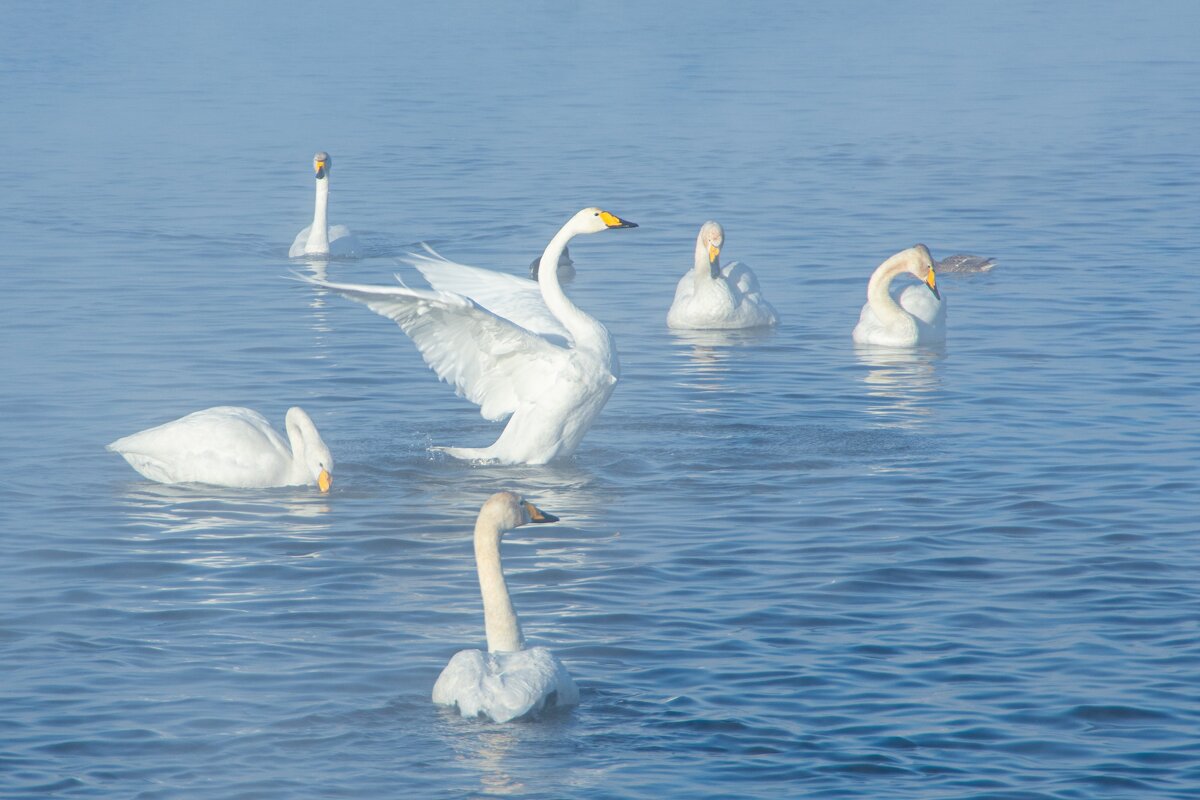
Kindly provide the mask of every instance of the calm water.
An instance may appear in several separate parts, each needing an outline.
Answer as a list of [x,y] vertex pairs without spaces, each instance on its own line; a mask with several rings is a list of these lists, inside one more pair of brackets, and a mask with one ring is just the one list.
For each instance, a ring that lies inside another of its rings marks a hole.
[[[6,277],[0,429],[7,465],[0,493],[0,793],[5,797],[203,798],[428,797],[1194,798],[1200,783],[1200,442],[1196,270],[1200,212],[1200,12],[1194,4],[866,4],[844,9],[697,3],[359,6],[347,16],[325,5],[19,4],[9,9],[0,60],[5,188],[0,207]],[[291,268],[364,283],[390,281],[398,255],[423,239],[463,262],[522,272],[563,220],[597,203],[643,226],[576,241],[574,298],[614,331],[625,371],[621,385],[574,459],[544,468],[479,467],[431,456],[429,444],[489,444],[499,431],[432,376],[398,328],[357,305],[286,279]],[[561,717],[504,726],[461,719],[429,703],[431,684],[451,654],[484,638],[468,533],[481,500],[500,487],[525,492],[564,521],[509,535],[504,559],[527,636],[559,653],[582,688],[581,707]],[[102,447],[117,437],[217,403],[254,406],[279,424],[289,404],[308,408],[338,460],[335,490],[237,491],[151,485]],[[941,281],[950,307],[947,347],[913,352],[857,351],[849,339],[870,271],[886,256],[921,240],[940,258],[961,250],[999,258],[994,274]],[[701,222],[713,216],[727,229],[725,255],[751,264],[785,321],[776,333],[673,336],[663,318]],[[285,249],[312,215],[311,154],[334,154],[332,222],[348,223],[369,246],[363,260],[289,265]]]

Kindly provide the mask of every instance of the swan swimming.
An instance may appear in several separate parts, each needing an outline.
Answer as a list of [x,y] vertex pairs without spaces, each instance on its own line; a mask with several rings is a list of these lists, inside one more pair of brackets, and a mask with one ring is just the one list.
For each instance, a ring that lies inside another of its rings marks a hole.
[[756,277],[749,267],[734,261],[722,269],[718,257],[724,240],[723,226],[711,219],[702,225],[696,240],[694,268],[682,277],[678,283],[674,300],[667,316],[668,327],[675,329],[736,329],[776,325],[778,318],[775,310],[763,297]]
[[936,269],[941,274],[971,274],[988,272],[996,266],[998,262],[994,258],[977,256],[968,254],[956,254],[947,257],[937,262]]
[[[874,272],[869,281],[867,292],[868,302],[863,306],[859,320],[852,334],[854,341],[861,344],[900,346],[940,343],[945,340],[945,325],[946,305],[936,285],[936,274],[932,257],[924,244],[918,244],[885,260]],[[898,305],[888,289],[896,275],[908,272],[924,283],[919,286],[908,286],[900,296]]]
[[457,707],[463,717],[485,716],[495,722],[507,722],[545,709],[576,705],[580,699],[578,689],[564,666],[546,647],[526,648],[521,628],[504,579],[500,554],[500,543],[503,533],[525,524],[557,522],[558,518],[544,512],[512,492],[499,492],[489,498],[479,511],[474,532],[475,557],[483,603],[488,652],[473,649],[460,651],[451,658],[434,685],[431,698],[435,704]]
[[316,191],[314,215],[312,224],[299,232],[289,250],[289,257],[293,258],[311,255],[351,256],[356,254],[361,248],[356,237],[343,225],[328,226],[327,215],[329,196],[329,175],[332,165],[332,160],[328,153],[322,151],[314,154],[313,165],[316,176]]
[[299,407],[289,408],[285,420],[288,441],[284,439],[260,413],[248,408],[221,406],[194,412],[179,419],[118,439],[106,447],[120,454],[139,473],[153,481],[170,484],[194,482],[235,488],[258,488],[314,484],[323,492],[329,492],[332,481],[333,459],[310,417]]
[[[435,447],[458,459],[495,461],[504,464],[542,464],[572,454],[604,406],[618,381],[619,367],[614,341],[605,326],[573,304],[560,287],[557,270],[540,270],[538,282],[503,273],[452,263],[429,249],[428,255],[413,254],[409,259],[431,285],[433,290],[335,283],[299,276],[303,280],[338,292],[395,321],[412,340],[439,378],[453,385],[457,393],[478,405],[483,418],[496,421],[510,418],[498,439],[490,447]],[[551,239],[541,260],[556,264],[568,241],[577,235],[638,226],[597,208],[585,208],[573,216]]]

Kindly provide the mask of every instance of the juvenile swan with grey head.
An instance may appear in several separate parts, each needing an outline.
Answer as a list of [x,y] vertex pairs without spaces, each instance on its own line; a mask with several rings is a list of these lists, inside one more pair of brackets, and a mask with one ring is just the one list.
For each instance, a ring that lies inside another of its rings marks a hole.
[[505,582],[500,558],[500,540],[505,532],[528,523],[550,523],[558,520],[512,492],[495,493],[483,505],[477,518],[474,534],[475,557],[484,610],[487,653],[474,649],[461,651],[453,656],[438,678],[431,694],[435,704],[456,707],[463,717],[485,717],[496,722],[507,722],[554,708],[577,705],[579,698],[578,688],[561,662],[545,647],[526,648],[522,631]]

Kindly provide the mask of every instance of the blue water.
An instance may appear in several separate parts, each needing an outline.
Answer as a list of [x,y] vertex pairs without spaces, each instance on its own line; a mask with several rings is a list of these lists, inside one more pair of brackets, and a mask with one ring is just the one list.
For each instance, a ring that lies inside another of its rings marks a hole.
[[[531,798],[1192,798],[1200,786],[1200,340],[1195,283],[1200,244],[1200,8],[1192,3],[494,4],[38,4],[9,6],[0,69],[5,296],[0,427],[0,796],[18,798],[526,797]],[[401,253],[425,239],[456,260],[520,273],[573,211],[596,203],[643,226],[575,241],[575,301],[610,327],[621,351],[623,381],[574,458],[545,468],[473,466],[431,455],[430,444],[488,445],[499,430],[435,379],[397,327],[358,305],[287,279],[291,268],[356,282],[389,282]],[[430,687],[449,656],[484,639],[469,533],[482,499],[503,487],[526,493],[563,522],[508,536],[504,564],[528,638],[561,656],[582,689],[582,705],[567,715],[505,726],[461,719],[429,703]],[[217,403],[253,406],[278,424],[293,403],[310,411],[337,459],[335,489],[223,490],[149,484],[102,446],[118,437]],[[918,240],[939,257],[969,251],[1001,261],[992,274],[939,280],[950,309],[946,347],[912,352],[857,351],[849,339],[872,268]],[[784,322],[775,333],[674,336],[663,318],[705,218],[724,223],[727,257],[751,264]],[[332,222],[350,225],[368,247],[358,261],[288,263],[286,247],[312,216],[311,154],[320,148],[334,154]]]

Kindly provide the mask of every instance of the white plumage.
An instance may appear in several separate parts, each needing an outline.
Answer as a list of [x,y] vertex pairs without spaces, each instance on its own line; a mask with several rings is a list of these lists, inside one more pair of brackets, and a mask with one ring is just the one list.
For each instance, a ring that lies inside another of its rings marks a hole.
[[314,484],[327,492],[332,481],[333,459],[310,417],[297,406],[288,410],[285,420],[288,439],[284,439],[261,414],[248,408],[221,406],[195,412],[173,421],[116,440],[106,447],[123,456],[132,467],[146,478],[163,483],[202,483],[228,487],[253,488]]
[[[427,249],[427,254],[413,255],[411,261],[435,288],[427,290],[398,286],[369,286],[304,279],[340,293],[395,321],[417,346],[427,364],[460,394],[478,405],[485,419],[509,421],[493,445],[480,448],[438,447],[456,458],[494,461],[507,464],[542,464],[573,452],[611,395],[619,374],[615,345],[605,326],[576,307],[563,292],[555,270],[541,270],[538,282],[454,263]],[[578,234],[636,225],[593,207],[574,215],[551,240],[542,259],[554,264],[568,241]]]
[[[945,338],[946,304],[936,286],[936,275],[933,260],[926,246],[918,244],[889,258],[874,271],[868,285],[868,301],[862,308],[858,322],[852,333],[853,339],[856,343],[892,346],[908,346],[941,343]],[[898,303],[889,290],[894,278],[905,271],[924,283],[917,286],[909,286],[900,294]]]
[[500,492],[490,497],[483,505],[477,518],[474,535],[475,556],[483,604],[488,651],[465,650],[453,655],[433,687],[432,700],[436,704],[456,707],[464,717],[482,716],[497,722],[508,722],[555,707],[573,706],[579,702],[579,691],[567,670],[549,650],[543,647],[525,649],[523,634],[504,579],[499,548],[503,533],[525,524],[555,522],[556,518],[510,492]]
[[718,257],[724,240],[724,229],[718,222],[709,220],[703,224],[697,237],[694,255],[694,268],[682,277],[678,283],[674,300],[667,316],[668,327],[675,329],[739,329],[776,325],[778,318],[775,310],[763,297],[756,276],[747,266],[735,261],[722,268]]
[[332,166],[332,159],[326,152],[319,152],[314,156],[313,163],[316,176],[316,191],[313,223],[298,233],[289,250],[289,257],[318,256],[337,256],[344,257],[357,255],[361,247],[356,237],[343,225],[328,225],[327,221],[329,197],[329,176]]

